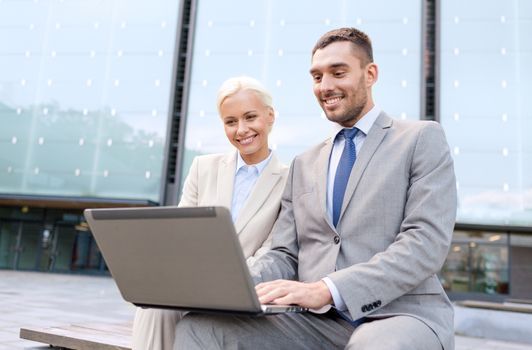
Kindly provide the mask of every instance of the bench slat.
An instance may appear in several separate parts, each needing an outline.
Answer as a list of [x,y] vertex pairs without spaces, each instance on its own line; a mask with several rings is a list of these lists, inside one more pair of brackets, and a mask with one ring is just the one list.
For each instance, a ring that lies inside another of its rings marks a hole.
[[36,328],[28,327],[20,329],[20,338],[43,343],[58,347],[79,350],[131,350],[131,338],[132,331],[131,324],[111,324],[107,325],[103,324],[85,324],[81,325],[71,325],[59,327],[41,328]]
[[495,310],[504,311],[516,312],[527,313],[532,313],[532,304],[509,303],[511,302],[500,303],[483,301],[469,300],[464,300],[462,301],[457,301],[456,304],[460,306],[475,308],[479,308]]

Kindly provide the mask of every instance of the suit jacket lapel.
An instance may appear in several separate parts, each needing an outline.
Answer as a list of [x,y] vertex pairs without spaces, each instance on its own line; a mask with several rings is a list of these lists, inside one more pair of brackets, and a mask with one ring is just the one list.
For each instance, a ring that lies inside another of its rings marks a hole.
[[333,143],[333,139],[329,139],[325,141],[325,142],[319,153],[318,158],[315,164],[316,167],[314,172],[316,176],[316,188],[318,189],[318,193],[321,210],[325,219],[331,228],[331,229],[336,230],[329,217],[327,213],[327,190],[328,172],[330,155],[332,151]]
[[234,179],[236,167],[236,152],[228,154],[221,162],[218,170],[217,179],[218,177],[217,186],[217,196],[218,198],[217,203],[220,205],[231,209],[232,203],[232,198],[234,183]]
[[235,229],[239,234],[242,230],[251,219],[260,209],[272,191],[275,186],[281,179],[281,165],[276,156],[273,153],[270,160],[259,177],[246,201],[245,205],[242,207],[235,223]]
[[392,119],[383,112],[381,112],[370,129],[354,165],[346,188],[339,220],[341,220],[345,210],[352,197],[359,182],[370,160],[385,136],[392,123]]

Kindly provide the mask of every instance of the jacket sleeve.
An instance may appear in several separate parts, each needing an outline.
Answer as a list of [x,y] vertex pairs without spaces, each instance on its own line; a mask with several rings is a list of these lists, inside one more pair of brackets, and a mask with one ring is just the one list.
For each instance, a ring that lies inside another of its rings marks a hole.
[[270,233],[266,239],[253,255],[247,258],[246,261],[249,266],[253,265],[256,260],[261,256],[268,252],[271,248],[272,242],[272,234]]
[[199,170],[198,172],[199,165],[199,161],[197,156],[193,161],[190,169],[184,184],[182,195],[180,201],[178,205],[180,207],[194,207],[198,206],[198,199],[199,197],[198,188]]
[[256,259],[249,262],[251,275],[255,283],[280,279],[297,280],[298,275],[297,271],[299,246],[298,248],[297,235],[292,207],[292,182],[294,161],[289,172],[287,182],[281,200],[281,208],[279,216],[274,225],[271,233],[265,244],[271,239],[271,249],[261,255]]

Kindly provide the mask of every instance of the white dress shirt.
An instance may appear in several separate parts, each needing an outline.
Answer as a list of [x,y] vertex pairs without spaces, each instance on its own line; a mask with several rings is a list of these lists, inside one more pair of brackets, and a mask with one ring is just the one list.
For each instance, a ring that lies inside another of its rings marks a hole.
[[268,157],[259,163],[251,165],[247,165],[241,156],[239,152],[237,152],[237,160],[234,183],[232,201],[231,211],[233,222],[236,222],[240,211],[244,205],[260,175],[268,163],[272,155],[271,150]]
[[[333,146],[329,161],[327,184],[327,201],[326,205],[327,213],[332,223],[333,219],[332,215],[334,182],[337,168],[344,148],[345,140],[343,137],[337,137],[338,133],[345,127],[335,123],[334,126],[334,132],[332,136]],[[354,126],[359,129],[359,130],[354,139],[357,158],[359,154],[368,133],[378,116],[381,112],[380,108],[375,105],[372,109],[359,120]],[[325,282],[331,293],[336,309],[343,311],[348,310],[343,299],[338,290],[330,278],[326,277],[322,279]]]

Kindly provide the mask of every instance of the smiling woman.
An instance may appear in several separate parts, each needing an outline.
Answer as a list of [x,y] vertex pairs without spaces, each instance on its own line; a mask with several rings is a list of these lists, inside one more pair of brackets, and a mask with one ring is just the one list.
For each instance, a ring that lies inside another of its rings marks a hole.
[[236,78],[226,81],[220,90],[218,101],[219,101],[219,110],[224,126],[226,136],[232,145],[239,151],[240,155],[247,165],[259,163],[268,157],[269,153],[268,142],[268,135],[273,125],[275,117],[273,108],[271,105],[271,98],[255,81],[248,78]]
[[[235,227],[244,255],[249,263],[267,251],[271,244],[270,231],[279,213],[281,195],[286,181],[288,168],[279,162],[276,156],[269,148],[268,136],[276,119],[271,96],[257,80],[247,77],[235,77],[224,82],[218,92],[217,105],[227,138],[237,150],[226,154],[216,154],[199,156],[194,159],[185,183],[179,206],[223,206],[230,208]],[[168,310],[138,309],[135,318],[133,332],[133,349],[170,349],[173,345],[176,325],[183,316],[182,312]]]

